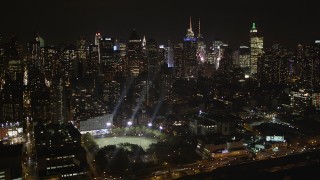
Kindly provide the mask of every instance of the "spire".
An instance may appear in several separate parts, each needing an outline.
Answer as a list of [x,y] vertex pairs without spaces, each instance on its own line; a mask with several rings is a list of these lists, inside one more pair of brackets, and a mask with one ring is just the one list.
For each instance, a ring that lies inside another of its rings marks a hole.
[[192,30],[192,26],[191,15],[190,17],[190,21],[189,28],[187,30],[187,35],[185,36],[190,37],[194,37],[194,34]]
[[256,24],[254,22],[252,25],[252,29],[256,29]]
[[198,39],[202,38],[201,32],[201,28],[200,19],[199,17],[199,25],[198,29],[199,27],[198,34]]
[[146,45],[146,39],[145,34],[142,41],[142,46],[145,47]]
[[190,26],[189,28],[192,32],[192,26],[191,15],[190,17]]
[[201,32],[200,29],[201,26],[200,25],[200,17],[199,20],[199,33],[198,31],[200,37]]
[[256,23],[254,21],[252,24],[252,27],[250,31],[252,33],[257,33],[258,32],[256,27]]

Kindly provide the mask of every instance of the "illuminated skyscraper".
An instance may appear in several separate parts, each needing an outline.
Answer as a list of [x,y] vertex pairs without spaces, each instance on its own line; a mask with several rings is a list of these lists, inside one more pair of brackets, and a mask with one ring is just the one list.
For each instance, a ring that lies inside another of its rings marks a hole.
[[93,44],[97,46],[97,48],[98,66],[97,65],[98,69],[98,73],[100,76],[100,68],[101,62],[100,47],[100,40],[102,37],[103,36],[99,33],[96,33],[95,38],[95,44]]
[[60,76],[61,72],[61,63],[58,57],[58,52],[55,46],[47,46],[43,48],[41,48],[41,50],[43,55],[44,63],[44,68],[45,78],[48,80],[52,81],[53,78],[56,77]]
[[197,65],[198,65],[196,52],[197,48],[196,37],[195,39],[194,34],[192,30],[192,26],[191,17],[190,18],[190,25],[187,31],[186,37],[184,39],[183,47],[184,53],[182,54],[184,54],[183,58],[185,62],[184,76],[188,77],[192,77],[196,76]]
[[213,62],[215,65],[216,70],[218,69],[220,65],[220,61],[222,57],[222,51],[221,47],[223,46],[223,42],[219,40],[214,40],[212,46],[213,44],[212,50]]
[[77,71],[77,77],[83,77],[84,73],[85,71],[86,73],[86,61],[87,57],[86,44],[86,40],[82,37],[81,36],[77,42],[77,63],[76,61],[77,67],[78,67],[76,71]]
[[206,60],[206,51],[205,49],[206,47],[203,40],[203,37],[200,30],[201,30],[200,27],[201,29],[200,22],[200,18],[199,20],[199,29],[197,39],[197,57],[198,63],[204,63]]
[[240,46],[239,53],[239,59],[240,67],[246,68],[249,69],[250,67],[250,48],[246,46]]
[[310,45],[308,45],[303,48],[302,49],[303,55],[301,59],[299,60],[302,67],[301,68],[301,82],[305,85],[310,85],[311,87],[318,86],[320,81],[320,42],[318,41],[316,41],[316,42]]
[[153,78],[155,74],[159,71],[160,61],[159,63],[158,48],[157,42],[153,39],[148,39],[147,43],[146,44],[147,57],[148,65],[148,73],[151,78]]
[[120,40],[119,44],[119,48],[120,62],[118,67],[119,71],[120,72],[124,75],[128,74],[127,73],[128,60],[127,53],[127,44],[125,42],[121,42]]
[[250,60],[251,74],[256,74],[257,72],[257,63],[259,56],[260,58],[263,52],[263,37],[259,36],[257,28],[255,23],[253,23],[250,32]]
[[260,83],[260,85],[277,84],[285,84],[291,81],[295,73],[293,69],[294,65],[294,61],[293,54],[285,49],[284,49],[280,43],[276,43],[272,45],[272,48],[266,50],[260,58],[259,56],[258,62],[257,77]]
[[100,51],[101,72],[104,76],[105,79],[112,80],[113,77],[115,72],[115,66],[114,47],[115,43],[113,38],[109,38],[103,37],[105,38],[101,38],[99,42],[99,49],[100,47],[99,53]]
[[108,110],[108,111],[112,113],[114,110],[120,97],[120,83],[119,83],[115,81],[111,81],[109,82],[105,82],[102,89],[102,97],[103,101],[107,104]]
[[174,65],[174,54],[172,46],[170,42],[170,41],[169,39],[167,47],[165,47],[165,61],[168,65],[168,67],[173,67]]
[[174,47],[174,70],[175,76],[176,78],[184,76],[183,75],[184,69],[183,52],[183,45],[181,42],[180,44],[176,44]]
[[91,44],[89,47],[89,52],[87,60],[87,68],[86,75],[89,76],[97,76],[99,73],[99,64],[100,66],[99,59],[99,50],[98,45]]
[[99,42],[102,37],[101,32],[100,34],[99,32],[95,34],[95,45],[99,45]]
[[44,40],[37,34],[36,34],[33,40],[28,43],[27,59],[27,63],[29,67],[29,70],[32,71],[36,69],[42,70],[44,64],[41,52],[41,47],[44,47]]
[[127,66],[129,75],[134,76],[138,76],[140,72],[141,67],[140,62],[142,62],[142,45],[141,40],[137,34],[136,30],[134,29],[133,29],[129,40],[128,47],[128,68]]
[[74,69],[76,57],[76,47],[71,45],[69,46],[61,46],[60,49],[61,51],[60,58],[62,66],[62,76],[66,86],[69,86],[72,79],[73,78],[75,77]]
[[221,58],[219,65],[219,69],[218,70],[222,72],[226,72],[226,73],[231,69],[232,63],[232,57],[233,53],[231,48],[227,45],[229,44],[224,44],[221,46],[220,47],[219,51],[220,51],[222,55]]

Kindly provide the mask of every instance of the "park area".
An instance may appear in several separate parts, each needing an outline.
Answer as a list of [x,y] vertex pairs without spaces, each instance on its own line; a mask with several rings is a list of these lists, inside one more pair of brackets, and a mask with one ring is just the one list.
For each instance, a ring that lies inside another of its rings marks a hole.
[[105,146],[112,145],[117,145],[122,143],[126,143],[135,144],[140,146],[146,151],[152,143],[157,143],[157,140],[155,139],[144,137],[125,136],[124,136],[120,137],[111,137],[99,138],[95,139],[96,142],[99,147],[101,148]]

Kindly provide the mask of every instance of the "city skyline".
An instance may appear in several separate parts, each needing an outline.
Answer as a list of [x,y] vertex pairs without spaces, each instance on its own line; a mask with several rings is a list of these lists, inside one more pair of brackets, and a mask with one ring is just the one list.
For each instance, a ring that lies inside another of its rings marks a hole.
[[226,0],[222,1],[206,0],[195,1],[167,0],[152,2],[145,0],[70,0],[47,2],[36,0],[23,1],[13,0],[1,3],[0,53],[0,179],[185,179],[292,179],[309,179],[320,175],[320,24],[316,23],[319,12],[315,3],[308,0],[295,2],[281,1]]
[[84,36],[89,42],[92,41],[96,32],[100,32],[107,37],[113,37],[125,40],[129,39],[131,29],[136,29],[140,36],[146,35],[147,38],[155,38],[159,43],[164,43],[169,39],[176,43],[182,42],[184,36],[189,25],[189,17],[192,16],[193,28],[197,34],[198,19],[201,18],[201,32],[207,44],[218,38],[229,44],[232,48],[236,48],[242,45],[249,45],[249,32],[252,22],[256,22],[259,30],[265,38],[266,47],[270,47],[274,41],[278,41],[288,47],[295,47],[298,43],[305,44],[311,43],[319,37],[320,25],[315,23],[318,13],[314,1],[301,1],[295,2],[283,1],[279,2],[275,1],[260,1],[258,4],[251,0],[214,2],[203,0],[196,3],[196,5],[185,3],[179,0],[172,2],[166,0],[159,2],[149,2],[144,0],[134,1],[108,1],[108,2],[96,0],[88,2],[82,1],[56,1],[49,4],[35,0],[24,2],[15,1],[5,2],[0,9],[1,16],[4,17],[2,24],[4,24],[0,31],[5,36],[6,34],[15,33],[20,41],[26,42],[33,38],[33,34],[37,32],[44,38],[47,43],[57,45],[61,43],[75,43],[79,36]]

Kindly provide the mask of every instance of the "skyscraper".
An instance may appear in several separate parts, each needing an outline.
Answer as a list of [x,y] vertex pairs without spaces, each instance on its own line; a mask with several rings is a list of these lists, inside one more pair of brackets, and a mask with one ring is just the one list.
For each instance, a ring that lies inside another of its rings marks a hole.
[[129,40],[128,47],[128,71],[129,75],[134,76],[138,76],[140,72],[140,62],[142,62],[142,45],[141,40],[138,35],[135,29],[133,29]]
[[178,78],[182,77],[183,75],[184,69],[183,52],[183,45],[181,42],[180,44],[176,44],[174,47],[174,69],[175,77]]
[[77,42],[77,61],[76,63],[78,68],[77,69],[77,77],[83,77],[84,73],[85,71],[86,73],[86,61],[87,57],[86,44],[86,40],[82,37],[81,36]]
[[99,42],[100,61],[101,62],[100,66],[101,68],[101,72],[106,80],[112,80],[113,77],[115,72],[115,66],[114,47],[115,43],[113,38],[109,38],[105,37],[103,38],[101,38]]
[[99,69],[98,67],[100,66],[99,59],[99,50],[98,45],[91,44],[89,47],[89,52],[87,60],[87,68],[86,75],[89,76],[97,76],[99,73]]
[[190,18],[190,25],[187,31],[186,38],[185,36],[183,46],[184,54],[184,58],[183,58],[185,62],[184,76],[189,77],[193,77],[196,75],[197,65],[198,65],[196,52],[197,48],[196,38],[194,36],[194,32],[192,31],[192,27],[191,16]]
[[260,58],[263,52],[263,37],[261,37],[258,33],[258,29],[257,31],[256,25],[254,22],[250,31],[250,60],[251,74],[256,74],[257,72],[257,63],[259,56]]
[[299,60],[301,64],[302,68],[301,69],[301,80],[304,85],[310,85],[311,87],[318,86],[318,85],[320,81],[320,72],[319,74],[320,68],[320,60],[319,62],[320,56],[320,43],[318,42],[313,43],[313,44],[305,46],[302,50],[303,50],[303,54],[302,59]]
[[197,38],[197,55],[198,63],[204,63],[206,60],[206,51],[205,49],[206,47],[203,40],[203,37],[200,30],[201,30],[200,18],[199,20],[199,28]]
[[146,44],[147,59],[148,65],[148,73],[151,78],[155,77],[154,76],[159,70],[160,63],[158,53],[158,47],[157,42],[153,39],[148,39],[147,43]]
[[220,61],[222,57],[222,53],[223,55],[222,50],[221,48],[223,44],[224,43],[220,40],[214,40],[213,43],[212,54],[213,58],[213,62],[215,65],[216,70],[218,69],[220,65]]

